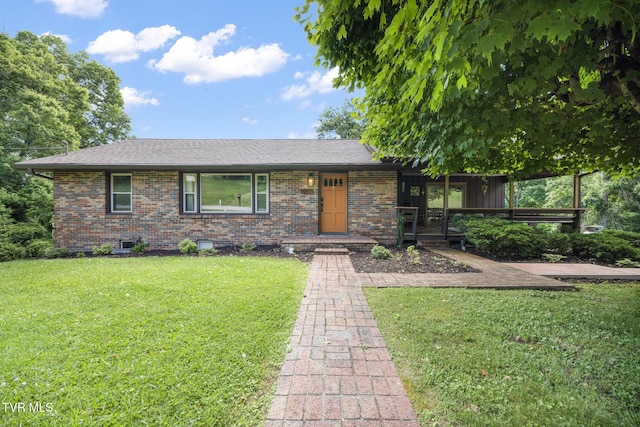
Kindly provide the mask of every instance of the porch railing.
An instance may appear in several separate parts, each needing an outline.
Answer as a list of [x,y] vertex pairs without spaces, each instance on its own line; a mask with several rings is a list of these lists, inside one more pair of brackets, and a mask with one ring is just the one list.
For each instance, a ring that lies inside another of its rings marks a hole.
[[515,221],[527,222],[532,225],[540,223],[557,223],[570,226],[575,230],[579,229],[582,215],[585,210],[584,208],[488,208],[449,208],[444,214],[442,229],[445,239],[452,235],[460,234],[454,230],[450,230],[449,223],[452,217],[464,215],[474,215],[488,217],[497,217]]

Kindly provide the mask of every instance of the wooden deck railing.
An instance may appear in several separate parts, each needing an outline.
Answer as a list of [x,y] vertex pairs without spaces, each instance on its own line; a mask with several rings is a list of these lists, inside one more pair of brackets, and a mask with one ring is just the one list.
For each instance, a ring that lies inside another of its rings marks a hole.
[[582,213],[586,210],[583,208],[562,208],[558,209],[554,208],[450,208],[445,212],[443,224],[443,232],[445,239],[451,234],[449,228],[449,222],[452,217],[460,215],[475,215],[489,217],[498,217],[510,220],[526,222],[533,225],[540,223],[558,223],[571,226],[575,230],[579,229]]

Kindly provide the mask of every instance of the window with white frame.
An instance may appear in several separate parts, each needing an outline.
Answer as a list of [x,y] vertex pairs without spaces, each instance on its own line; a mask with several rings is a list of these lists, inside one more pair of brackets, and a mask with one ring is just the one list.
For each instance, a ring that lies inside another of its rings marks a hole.
[[187,213],[269,213],[269,174],[235,173],[183,173],[182,178],[182,212]]
[[115,173],[110,176],[111,199],[110,197],[111,205],[111,213],[128,213],[132,212],[132,175],[124,173]]

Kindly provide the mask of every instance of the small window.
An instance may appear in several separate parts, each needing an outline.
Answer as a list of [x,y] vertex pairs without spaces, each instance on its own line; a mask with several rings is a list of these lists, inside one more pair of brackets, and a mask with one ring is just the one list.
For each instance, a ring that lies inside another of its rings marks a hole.
[[196,174],[183,174],[183,192],[184,196],[183,205],[183,211],[185,212],[192,213],[197,212],[196,199],[197,201],[197,178]]
[[131,249],[135,245],[133,241],[131,240],[121,240],[120,243],[120,249]]
[[268,174],[256,174],[256,212],[265,213],[269,211],[269,195],[268,191],[269,185],[269,178]]
[[111,174],[111,212],[118,213],[125,213],[132,212],[132,174]]
[[198,250],[200,250],[213,249],[214,247],[213,241],[209,240],[197,240]]

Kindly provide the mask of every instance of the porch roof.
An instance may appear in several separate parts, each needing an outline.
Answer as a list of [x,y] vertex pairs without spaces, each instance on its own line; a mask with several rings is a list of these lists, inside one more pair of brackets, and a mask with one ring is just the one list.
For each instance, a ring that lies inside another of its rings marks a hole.
[[317,140],[285,139],[129,139],[105,145],[78,150],[63,154],[19,162],[13,165],[15,169],[48,171],[59,170],[210,170],[220,171],[293,169],[304,170],[400,169],[400,164],[392,162],[374,159],[372,149],[362,144],[359,140],[347,139]]

